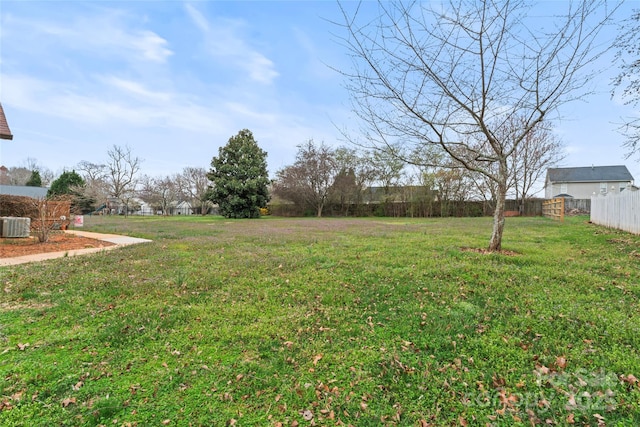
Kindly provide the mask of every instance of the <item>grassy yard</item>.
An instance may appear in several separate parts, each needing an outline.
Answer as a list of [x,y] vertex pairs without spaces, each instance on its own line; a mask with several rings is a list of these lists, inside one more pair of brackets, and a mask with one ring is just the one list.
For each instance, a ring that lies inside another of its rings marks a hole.
[[292,219],[228,220],[220,218],[89,218],[84,229],[150,238],[155,242],[92,255],[0,269],[0,322],[0,426],[106,425],[369,426],[391,425],[420,426],[640,425],[640,254],[640,237],[591,225],[585,217],[570,218],[563,224],[540,218],[508,218],[503,245],[512,254],[485,254],[467,249],[487,246],[492,218],[454,219]]

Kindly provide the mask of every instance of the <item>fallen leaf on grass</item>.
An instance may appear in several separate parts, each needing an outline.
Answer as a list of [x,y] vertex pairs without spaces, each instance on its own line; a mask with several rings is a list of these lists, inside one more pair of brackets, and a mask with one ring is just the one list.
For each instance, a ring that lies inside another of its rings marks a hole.
[[536,366],[536,370],[538,375],[547,375],[550,373],[550,369],[547,367],[543,365],[538,365],[540,366]]
[[594,416],[592,417],[596,418],[596,419],[598,423],[598,427],[603,427],[606,425],[605,422],[605,418],[599,414],[597,413],[596,413],[592,415]]
[[537,417],[534,411],[530,409],[527,409],[527,413],[530,424],[533,426],[537,425],[540,421]]
[[577,407],[577,403],[575,399],[575,395],[572,394],[569,396],[568,403],[566,406],[567,411],[568,410],[572,410],[576,408]]
[[320,354],[316,355],[313,359],[313,364],[314,366],[317,365],[318,361],[320,361],[321,360],[323,356],[322,354]]
[[65,398],[64,400],[63,398],[62,405],[63,407],[67,407],[71,404],[76,404],[77,402],[76,398]]
[[74,391],[78,391],[83,385],[84,383],[81,381],[79,381],[79,382],[75,384],[72,388]]
[[501,388],[505,386],[506,382],[506,380],[496,375],[495,374],[492,378],[492,384],[494,388]]
[[170,419],[166,419],[162,421],[163,426],[164,425],[168,425],[171,421]]
[[18,343],[17,346],[20,351],[24,351],[26,348],[30,346],[30,344],[28,343]]
[[630,374],[626,376],[622,375],[621,378],[622,381],[627,383],[633,386],[634,385],[639,384],[639,381],[634,375]]
[[302,417],[307,421],[311,421],[314,417],[313,413],[309,410],[305,410],[301,412]]

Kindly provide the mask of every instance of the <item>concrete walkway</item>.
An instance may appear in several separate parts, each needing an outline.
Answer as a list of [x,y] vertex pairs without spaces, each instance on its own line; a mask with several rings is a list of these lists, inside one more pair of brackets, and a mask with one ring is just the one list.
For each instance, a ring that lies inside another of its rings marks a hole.
[[151,240],[118,235],[88,232],[76,230],[67,230],[66,233],[74,234],[79,236],[113,243],[115,245],[99,248],[92,248],[37,254],[17,257],[5,258],[0,259],[0,266],[7,266],[40,261],[64,257],[68,257],[99,252],[114,249],[125,246],[142,243],[151,242]]

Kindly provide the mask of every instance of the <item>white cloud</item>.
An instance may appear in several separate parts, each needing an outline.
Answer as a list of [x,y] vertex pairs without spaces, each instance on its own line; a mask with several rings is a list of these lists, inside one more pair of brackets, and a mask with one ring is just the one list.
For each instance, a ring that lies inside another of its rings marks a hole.
[[154,101],[167,102],[172,99],[172,94],[165,92],[161,92],[148,89],[140,83],[133,81],[124,79],[114,76],[106,76],[101,79],[107,84],[119,89],[129,94],[135,95],[139,97]]
[[179,128],[184,130],[206,132],[220,130],[228,119],[225,112],[219,111],[191,102],[183,97],[178,100],[179,94],[162,93],[154,94],[138,83],[111,77],[101,79],[134,95],[143,95],[138,99],[132,99],[126,96],[114,96],[108,88],[98,85],[87,89],[58,82],[46,81],[28,77],[0,75],[3,87],[3,103],[23,110],[64,119],[79,125],[95,125],[113,127],[131,126],[141,128],[150,126]]
[[245,120],[250,119],[250,120],[259,122],[263,124],[275,124],[278,120],[278,115],[253,111],[248,105],[240,103],[234,102],[229,102],[224,105],[228,111],[237,115]]
[[252,79],[261,83],[268,84],[272,82],[280,74],[275,69],[274,63],[264,56],[260,54],[253,52],[248,59],[246,66]]
[[13,16],[6,17],[3,21],[3,40],[6,45],[10,44],[14,46],[21,44],[23,48],[27,45],[34,50],[45,50],[54,45],[56,50],[71,50],[80,51],[90,57],[105,57],[113,58],[122,57],[133,62],[147,61],[158,63],[163,63],[174,53],[169,49],[167,40],[150,30],[131,29],[126,27],[126,14],[116,10],[99,9],[96,13],[86,13],[67,22],[60,20],[26,19]]
[[189,16],[194,23],[202,32],[207,33],[211,30],[206,19],[201,12],[200,12],[194,7],[190,4],[185,4],[185,8]]
[[[316,79],[335,79],[341,76],[332,67],[336,68],[340,66],[339,61],[343,59],[337,57],[325,48],[319,47],[305,31],[298,27],[294,27],[293,33],[298,44],[306,54],[307,62],[305,66],[306,76]],[[322,61],[331,61],[331,64],[326,63]],[[332,46],[338,45],[333,42]],[[332,59],[326,59],[330,57]]]
[[212,57],[221,59],[234,67],[245,71],[252,80],[262,84],[269,84],[279,76],[274,63],[262,53],[250,46],[249,42],[244,40],[239,33],[244,24],[242,21],[219,18],[210,21],[192,5],[187,3],[185,7],[188,16],[204,36],[208,52]]
[[124,34],[122,46],[128,43],[145,58],[151,61],[158,62],[165,62],[168,57],[174,53],[171,50],[167,48],[167,41],[152,31],[145,30],[143,31],[139,31],[129,34]]

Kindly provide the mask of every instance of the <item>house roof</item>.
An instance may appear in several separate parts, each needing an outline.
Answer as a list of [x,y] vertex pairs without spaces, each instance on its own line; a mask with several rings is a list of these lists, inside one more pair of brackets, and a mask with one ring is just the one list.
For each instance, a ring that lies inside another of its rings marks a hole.
[[11,134],[1,103],[0,105],[0,139],[6,139],[11,140],[13,139],[13,135]]
[[633,181],[633,177],[628,170],[626,166],[622,165],[616,165],[614,166],[602,166],[580,167],[558,168],[549,168],[547,171],[547,182],[600,182],[623,181]]
[[43,187],[21,186],[4,185],[0,185],[0,195],[23,196],[34,198],[45,198],[47,195],[48,189]]

